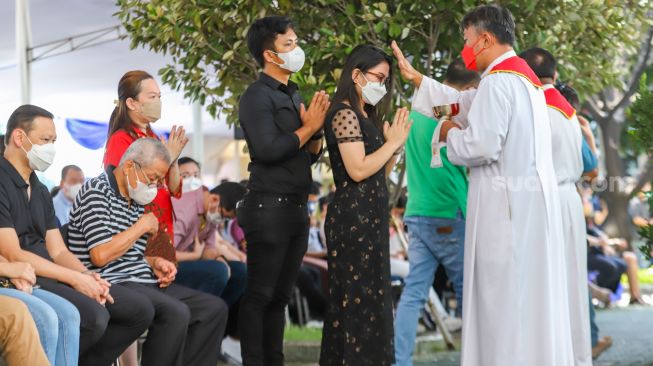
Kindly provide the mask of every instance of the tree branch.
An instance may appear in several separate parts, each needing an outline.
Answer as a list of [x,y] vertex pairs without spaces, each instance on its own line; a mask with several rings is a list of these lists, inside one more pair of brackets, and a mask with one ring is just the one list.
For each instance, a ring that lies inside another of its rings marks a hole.
[[649,27],[645,40],[642,45],[643,55],[640,51],[640,55],[634,68],[634,72],[632,73],[632,77],[624,94],[620,101],[617,104],[608,114],[608,120],[612,119],[616,111],[624,107],[629,103],[630,99],[638,89],[640,80],[649,65],[649,61],[653,44],[653,27]]
[[[345,15],[353,27],[355,28],[358,24],[354,18],[353,19],[351,15],[347,14],[345,2],[341,1],[339,1],[333,5],[343,14]],[[375,39],[372,39],[368,34],[364,32],[363,35],[368,42],[372,43],[376,43]],[[372,30],[373,32],[373,27]]]
[[604,121],[607,117],[604,112],[600,109],[596,103],[596,101],[591,97],[585,100],[584,107],[588,109],[593,118],[600,124],[604,123]]

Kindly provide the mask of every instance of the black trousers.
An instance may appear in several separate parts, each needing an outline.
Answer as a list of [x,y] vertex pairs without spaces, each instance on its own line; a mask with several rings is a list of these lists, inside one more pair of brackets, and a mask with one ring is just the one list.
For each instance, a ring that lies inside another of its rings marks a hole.
[[54,293],[70,301],[79,311],[81,320],[80,339],[80,354],[79,365],[100,366],[108,366],[115,362],[119,355],[145,331],[151,323],[154,313],[151,307],[143,296],[119,285],[112,285],[110,292],[114,300],[114,304],[106,304],[106,308],[95,301],[70,287],[50,279],[39,278],[39,284],[43,289]]
[[213,366],[217,364],[221,349],[221,343],[226,325],[228,313],[227,305],[218,297],[175,284],[163,289],[156,284],[151,285],[129,282],[121,285],[140,296],[143,302],[151,307],[153,317],[146,340],[144,344],[141,364],[145,366],[154,365],[200,365]]
[[247,244],[247,271],[248,275],[246,289],[240,305],[239,328],[241,339],[241,350],[244,366],[272,366],[284,364],[283,343],[285,316],[285,308],[288,303],[297,277],[297,273],[307,248],[309,225],[309,220],[306,205],[289,202],[277,205],[258,202],[247,197],[244,200],[244,207],[239,207],[237,213],[239,225],[243,228]]
[[598,271],[598,275],[596,279],[596,283],[598,286],[610,289],[612,292],[616,292],[622,275],[627,269],[627,264],[623,259],[615,256],[606,256],[599,248],[591,247],[588,251],[588,269],[590,272],[594,271]]

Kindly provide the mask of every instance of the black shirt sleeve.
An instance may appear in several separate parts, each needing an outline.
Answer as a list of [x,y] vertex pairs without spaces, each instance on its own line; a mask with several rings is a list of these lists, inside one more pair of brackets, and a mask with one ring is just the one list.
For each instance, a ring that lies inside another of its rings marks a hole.
[[265,92],[265,90],[260,88],[251,88],[241,97],[239,111],[240,122],[249,142],[249,147],[252,151],[252,155],[260,162],[270,164],[279,162],[287,159],[295,155],[300,150],[300,142],[298,137],[295,133],[282,131],[274,121],[275,109],[271,99]]
[[0,185],[0,228],[14,228],[14,221],[12,218],[11,211],[8,194],[3,185]]
[[44,185],[38,188],[41,190],[40,194],[43,200],[44,204],[44,211],[46,223],[46,230],[56,229],[59,227],[53,203],[51,196]]

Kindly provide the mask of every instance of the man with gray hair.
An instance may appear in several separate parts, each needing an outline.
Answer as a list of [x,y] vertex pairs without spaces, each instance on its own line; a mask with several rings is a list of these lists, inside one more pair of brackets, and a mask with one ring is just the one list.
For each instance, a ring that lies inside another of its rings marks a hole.
[[[151,138],[142,138],[133,142],[123,156],[118,167],[108,166],[103,174],[86,182],[80,192],[71,212],[68,232],[70,249],[89,270],[100,273],[115,287],[125,289],[122,294],[126,300],[122,310],[126,312],[130,311],[128,304],[136,301],[150,305],[149,318],[151,322],[147,339],[143,347],[142,363],[149,365],[217,365],[220,350],[220,343],[225,329],[228,310],[226,305],[220,298],[178,285],[173,283],[177,270],[174,264],[160,257],[145,257],[145,249],[148,235],[158,232],[158,221],[154,214],[144,212],[144,206],[151,202],[157,194],[157,187],[162,184],[171,162],[170,156],[165,146],[158,140]],[[120,305],[122,300],[117,297],[115,307]]]

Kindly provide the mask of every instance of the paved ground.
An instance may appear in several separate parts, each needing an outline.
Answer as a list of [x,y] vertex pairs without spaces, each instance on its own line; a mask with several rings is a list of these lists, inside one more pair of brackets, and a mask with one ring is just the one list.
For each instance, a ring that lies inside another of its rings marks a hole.
[[[618,308],[597,312],[597,321],[601,335],[610,335],[613,339],[613,346],[609,349],[594,362],[594,366],[653,366],[653,307],[629,307],[627,308]],[[460,362],[459,352],[442,352],[433,357],[415,362],[415,366],[435,365],[440,366],[458,366]]]

